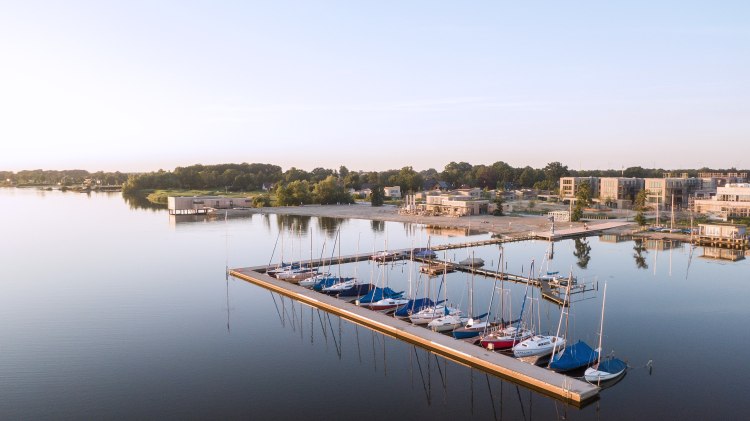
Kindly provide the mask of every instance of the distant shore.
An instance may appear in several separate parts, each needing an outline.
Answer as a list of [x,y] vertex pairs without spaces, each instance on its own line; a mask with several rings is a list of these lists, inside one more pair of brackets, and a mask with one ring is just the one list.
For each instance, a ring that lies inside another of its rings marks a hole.
[[[253,209],[254,212],[276,214],[344,218],[384,221],[424,224],[429,226],[449,229],[451,228],[468,229],[502,235],[512,236],[534,232],[548,231],[552,225],[546,216],[504,216],[482,215],[459,217],[437,216],[403,215],[398,213],[398,208],[394,206],[373,207],[369,205],[361,205],[311,205],[288,207],[268,207]],[[582,226],[583,222],[556,223],[556,227],[575,227]],[[590,227],[597,222],[587,222]]]

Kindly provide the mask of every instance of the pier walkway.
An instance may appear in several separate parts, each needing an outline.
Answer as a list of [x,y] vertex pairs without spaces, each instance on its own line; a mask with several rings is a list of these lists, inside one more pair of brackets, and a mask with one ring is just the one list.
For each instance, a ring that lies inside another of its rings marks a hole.
[[632,222],[616,221],[609,222],[587,225],[584,227],[579,227],[564,229],[555,229],[554,234],[550,231],[531,233],[534,237],[551,241],[580,236],[585,236],[590,234],[601,233],[599,232],[609,229],[633,224]]
[[557,399],[579,406],[596,398],[600,390],[597,386],[476,346],[384,314],[366,309],[330,296],[313,291],[285,281],[275,279],[263,273],[268,268],[264,267],[230,269],[230,275],[291,298],[305,304],[328,312],[362,326],[421,347],[458,363],[484,371],[530,388]]

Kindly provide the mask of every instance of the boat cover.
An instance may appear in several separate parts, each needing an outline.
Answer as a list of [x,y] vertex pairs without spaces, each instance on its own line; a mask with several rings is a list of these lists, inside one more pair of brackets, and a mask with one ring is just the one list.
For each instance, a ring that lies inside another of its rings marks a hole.
[[338,295],[340,297],[354,297],[366,294],[374,288],[374,285],[370,283],[361,284],[355,283],[356,284],[352,287],[339,292]]
[[322,289],[332,286],[340,282],[346,282],[351,280],[355,278],[349,277],[345,277],[331,276],[329,277],[323,278],[317,283],[313,286],[313,290],[318,291],[322,291]]
[[423,308],[430,307],[436,305],[445,301],[445,300],[438,301],[437,304],[428,298],[411,299],[406,305],[395,312],[395,317],[406,317],[423,309]]
[[556,371],[567,371],[572,370],[593,364],[598,359],[598,353],[583,341],[579,340],[577,343],[567,346],[561,351],[555,354],[549,365],[550,368]]
[[388,287],[383,288],[375,287],[371,291],[361,298],[359,300],[360,304],[367,304],[379,301],[383,299],[392,298],[399,298],[403,295],[403,291],[399,292],[394,291]]
[[598,370],[604,372],[612,374],[619,373],[627,368],[627,364],[623,361],[617,358],[608,358],[601,361],[598,366]]

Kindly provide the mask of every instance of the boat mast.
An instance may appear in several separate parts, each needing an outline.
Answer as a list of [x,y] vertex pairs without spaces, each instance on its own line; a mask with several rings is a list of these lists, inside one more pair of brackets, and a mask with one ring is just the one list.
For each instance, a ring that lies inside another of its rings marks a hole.
[[[469,309],[470,313],[468,317],[473,318],[473,303],[474,281],[474,274],[475,272],[472,266],[471,282],[469,296]],[[472,249],[472,262],[474,262],[474,252]]]
[[671,213],[670,230],[674,229],[674,195],[673,193],[671,200]]
[[[572,283],[572,269],[569,276],[568,283],[566,289],[566,295],[563,301],[560,317],[556,334],[556,338],[560,338],[560,332],[562,324],[563,314],[565,314],[566,318],[566,341],[567,339],[568,330],[567,323],[569,313],[570,287]],[[553,345],[553,350],[548,367],[554,360],[555,355],[558,347]],[[568,310],[566,310],[566,302],[568,302]]]
[[602,349],[603,326],[604,318],[604,313],[606,298],[606,294],[607,284],[605,281],[603,296],[602,308],[600,326],[598,350],[597,368],[601,361]]

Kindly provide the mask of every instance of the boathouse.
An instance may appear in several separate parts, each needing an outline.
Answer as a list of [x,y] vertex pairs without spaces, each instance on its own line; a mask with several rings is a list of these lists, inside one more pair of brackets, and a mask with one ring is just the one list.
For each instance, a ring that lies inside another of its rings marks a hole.
[[748,247],[748,239],[746,231],[747,227],[743,225],[725,224],[699,224],[699,230],[695,240],[698,244],[703,245],[735,247]]
[[205,214],[211,209],[230,209],[240,207],[252,207],[252,200],[249,198],[232,198],[217,196],[202,196],[180,197],[174,197],[170,196],[168,199],[168,209],[170,215],[199,214]]

